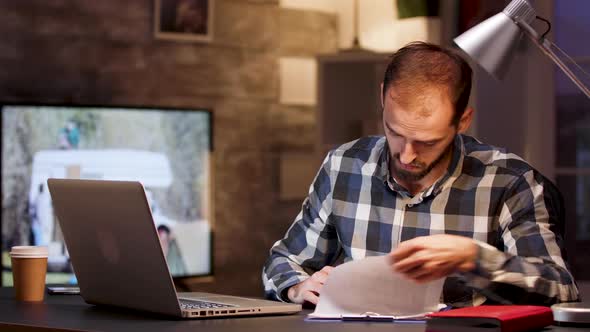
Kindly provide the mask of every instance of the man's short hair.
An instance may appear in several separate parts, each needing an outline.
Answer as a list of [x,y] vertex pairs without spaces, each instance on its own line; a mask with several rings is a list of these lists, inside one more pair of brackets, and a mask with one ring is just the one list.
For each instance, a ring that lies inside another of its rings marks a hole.
[[158,226],[157,229],[158,232],[166,232],[168,234],[172,233],[171,232],[170,228],[167,226],[162,224]]
[[472,69],[465,59],[453,51],[433,44],[422,42],[413,42],[408,44],[394,53],[386,70],[383,81],[383,101],[388,96],[387,92],[391,87],[395,87],[395,95],[401,99],[420,99],[420,92],[428,88],[440,89],[448,93],[455,110],[452,119],[452,124],[457,126],[468,104],[472,83]]

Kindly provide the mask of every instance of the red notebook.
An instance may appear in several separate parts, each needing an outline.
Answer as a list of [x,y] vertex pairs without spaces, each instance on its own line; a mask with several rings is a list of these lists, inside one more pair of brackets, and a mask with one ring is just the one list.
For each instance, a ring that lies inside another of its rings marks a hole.
[[500,327],[502,332],[519,332],[524,331],[537,330],[553,324],[553,317],[552,310],[548,307],[540,306],[518,305],[481,305],[483,306],[470,307],[438,312],[427,315],[431,318],[428,322],[429,325],[443,324],[448,326],[457,323],[461,325],[471,324],[472,325],[490,325]]

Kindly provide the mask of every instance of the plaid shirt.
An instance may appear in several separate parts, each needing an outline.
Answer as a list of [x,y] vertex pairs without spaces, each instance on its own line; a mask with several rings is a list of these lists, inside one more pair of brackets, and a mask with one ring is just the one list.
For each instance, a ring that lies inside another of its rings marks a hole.
[[371,256],[388,254],[401,242],[415,237],[446,233],[474,238],[478,246],[478,257],[474,271],[449,275],[443,288],[442,301],[456,306],[480,305],[487,299],[487,303],[527,303],[548,305],[553,303],[578,300],[578,290],[562,256],[562,238],[554,230],[562,221],[560,195],[552,184],[523,160],[515,155],[482,143],[469,136],[457,135],[454,141],[453,155],[447,172],[429,188],[413,196],[394,181],[389,172],[389,152],[385,137],[367,137],[342,145],[329,153],[310,188],[309,194],[303,203],[301,211],[283,239],[276,242],[272,248],[262,274],[266,297],[288,302],[285,291],[327,265],[335,266],[341,263]]

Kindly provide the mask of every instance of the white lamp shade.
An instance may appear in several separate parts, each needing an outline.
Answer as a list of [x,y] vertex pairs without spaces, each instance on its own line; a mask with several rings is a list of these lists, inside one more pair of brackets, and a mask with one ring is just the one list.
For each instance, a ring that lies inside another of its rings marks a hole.
[[491,17],[455,38],[454,42],[462,49],[477,63],[489,73],[497,79],[502,79],[508,70],[518,44],[523,33],[515,22],[503,12],[501,12]]

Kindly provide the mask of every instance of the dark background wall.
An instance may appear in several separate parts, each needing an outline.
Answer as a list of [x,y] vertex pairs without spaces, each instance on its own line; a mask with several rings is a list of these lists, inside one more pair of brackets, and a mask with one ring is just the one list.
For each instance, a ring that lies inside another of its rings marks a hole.
[[279,8],[278,0],[214,0],[214,37],[211,43],[201,43],[159,40],[153,37],[154,5],[152,0],[102,1],[80,0],[47,0],[7,1],[0,2],[0,101],[18,102],[180,107],[202,107],[213,109],[215,147],[213,188],[215,242],[214,251],[215,274],[213,280],[188,280],[177,285],[184,289],[215,290],[243,295],[262,295],[260,275],[261,267],[273,242],[282,236],[298,212],[301,200],[280,200],[278,183],[280,160],[285,153],[313,150],[315,107],[281,105],[278,101],[279,88],[278,59],[281,55],[310,56],[335,51],[337,41],[336,19],[333,15]]

